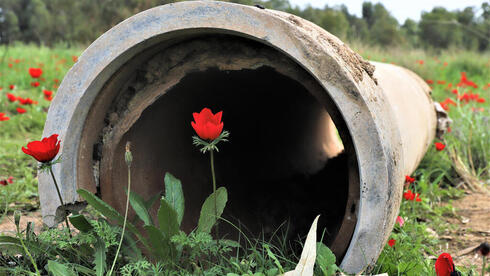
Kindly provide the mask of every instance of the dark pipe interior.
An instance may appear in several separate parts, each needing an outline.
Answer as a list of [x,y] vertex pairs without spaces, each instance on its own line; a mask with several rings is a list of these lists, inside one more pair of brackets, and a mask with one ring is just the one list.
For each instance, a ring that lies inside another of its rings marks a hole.
[[[214,112],[223,111],[224,128],[231,133],[230,142],[219,144],[219,153],[215,154],[215,163],[218,186],[226,186],[229,198],[224,217],[247,228],[246,234],[258,235],[263,229],[267,238],[283,223],[289,220],[288,237],[292,239],[305,236],[315,216],[321,214],[318,231],[320,237],[325,228],[324,242],[328,245],[335,237],[342,223],[349,193],[347,155],[343,153],[332,159],[328,159],[323,149],[324,139],[323,131],[328,112],[300,83],[279,73],[270,67],[263,66],[255,70],[222,71],[214,69],[189,74],[145,110],[139,119],[124,136],[114,156],[122,156],[125,142],[131,140],[134,158],[132,171],[134,190],[147,198],[162,190],[164,173],[169,172],[182,180],[185,195],[186,207],[183,224],[184,230],[189,231],[196,227],[201,206],[205,199],[212,191],[212,185],[208,154],[204,155],[192,143],[191,137],[195,134],[190,124],[193,112],[198,112],[204,107],[209,107]],[[113,170],[114,183],[126,183],[126,174]],[[220,228],[232,236],[237,235],[232,227],[222,222]],[[114,158],[114,168],[125,168],[123,158]],[[114,191],[114,198],[125,198],[124,190]]]

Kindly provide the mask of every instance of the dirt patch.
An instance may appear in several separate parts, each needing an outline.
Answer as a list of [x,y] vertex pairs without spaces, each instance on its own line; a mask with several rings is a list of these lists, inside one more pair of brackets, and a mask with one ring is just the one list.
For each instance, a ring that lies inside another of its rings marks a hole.
[[451,203],[456,210],[456,217],[447,218],[448,223],[456,226],[455,230],[447,229],[449,234],[439,237],[447,242],[441,248],[441,252],[447,252],[451,254],[457,266],[461,266],[468,267],[472,265],[476,267],[479,273],[482,263],[482,258],[471,249],[476,247],[483,242],[490,242],[490,194],[488,191],[479,193],[471,193],[460,199]]
[[[41,211],[40,210],[36,210],[31,212],[22,212],[20,223],[20,229],[25,230],[28,222],[34,222],[34,232],[39,233],[42,228],[43,224],[42,220]],[[16,235],[16,226],[15,226],[13,213],[9,213],[8,215],[4,217],[0,224],[0,235]]]

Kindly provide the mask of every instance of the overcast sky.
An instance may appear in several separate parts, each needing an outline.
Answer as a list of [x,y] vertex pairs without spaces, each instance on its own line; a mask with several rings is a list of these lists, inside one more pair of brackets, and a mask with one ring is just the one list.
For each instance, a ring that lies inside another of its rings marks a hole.
[[[480,7],[482,3],[490,1],[474,0],[372,0],[371,3],[382,3],[398,21],[401,25],[408,18],[418,21],[422,11],[429,11],[436,6],[442,6],[449,10],[462,9],[468,6],[476,6],[479,10],[478,15],[481,11]],[[350,13],[354,13],[358,16],[362,16],[362,4],[365,0],[289,0],[292,6],[297,6],[304,7],[309,4],[314,7],[323,8],[326,4],[330,7],[343,4],[347,6]]]

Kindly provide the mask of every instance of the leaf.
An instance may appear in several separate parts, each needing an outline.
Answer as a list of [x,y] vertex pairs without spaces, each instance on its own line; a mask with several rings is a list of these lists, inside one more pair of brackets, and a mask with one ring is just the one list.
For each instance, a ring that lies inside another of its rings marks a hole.
[[231,247],[234,248],[240,248],[241,246],[237,241],[226,239],[220,239],[220,245],[225,246]]
[[176,211],[173,208],[164,198],[162,198],[160,207],[158,211],[158,219],[159,227],[162,232],[166,238],[170,239],[174,235],[178,234],[179,228],[178,220]]
[[56,262],[57,261],[48,260],[47,269],[47,270],[53,274],[53,276],[68,276],[72,275],[75,276],[76,274],[67,266],[63,264]]
[[[85,199],[89,204],[106,217],[117,222],[121,227],[124,221],[124,217],[120,214],[113,208],[105,202],[90,192],[84,189],[80,189],[76,192]],[[135,226],[128,221],[127,220],[126,225],[127,229],[137,236],[140,241],[142,242],[145,247],[149,248],[148,244],[144,238],[139,232]]]
[[329,248],[324,244],[318,241],[317,246],[317,252],[316,263],[317,265],[325,276],[335,275],[335,273],[338,269],[337,265],[336,264],[336,258],[335,256]]
[[95,267],[94,267],[97,276],[103,276],[107,268],[106,260],[106,256],[107,250],[105,243],[100,237],[97,237],[97,241],[94,246],[95,246],[94,263]]
[[272,268],[268,270],[264,273],[268,276],[274,276],[279,275],[279,269],[277,268]]
[[94,271],[90,268],[85,267],[81,265],[72,263],[71,265],[72,265],[75,270],[75,271],[79,273],[79,275],[89,275],[94,276],[96,275]]
[[35,236],[34,230],[35,226],[34,222],[28,222],[26,226],[25,235],[27,241],[32,240],[33,236],[34,238]]
[[136,213],[139,218],[143,221],[145,225],[153,225],[152,221],[147,208],[146,209],[145,203],[142,197],[137,194],[131,191],[130,196],[130,203],[133,209]]
[[112,220],[117,221],[117,222],[122,224],[124,220],[124,217],[112,207],[92,193],[84,189],[80,189],[76,192],[81,196],[93,207],[109,219]]
[[278,268],[280,273],[284,273],[284,270],[282,266],[277,258],[270,249],[269,245],[265,244],[263,246],[266,250],[268,255],[274,262],[277,268]]
[[163,194],[159,193],[157,194],[156,194],[149,199],[149,200],[144,202],[146,209],[150,210],[153,205],[162,195]]
[[284,274],[284,276],[313,276],[315,260],[316,258],[316,246],[317,224],[319,217],[318,215],[312,224],[306,239],[300,259],[294,271],[290,271]]
[[168,238],[164,237],[163,233],[158,229],[154,226],[150,225],[145,225],[144,227],[148,234],[149,240],[152,245],[153,252],[152,253],[156,255],[160,260],[161,261],[168,259],[170,255],[170,243]]
[[[212,228],[216,222],[223,212],[228,198],[226,188],[220,187],[206,199],[201,209],[200,216],[198,224],[198,228],[197,231],[200,232],[210,233]],[[216,209],[215,206],[215,196],[216,198]]]
[[137,243],[127,231],[125,235],[121,249],[122,253],[130,258],[135,259],[142,259],[143,257],[141,251],[141,250],[137,245]]
[[0,236],[0,252],[10,253],[10,255],[20,254],[24,254],[25,253],[20,241],[18,238],[7,236]]
[[79,214],[77,215],[73,215],[69,217],[70,223],[77,229],[81,232],[82,232],[86,233],[91,231],[93,228],[93,227],[84,215]]
[[173,207],[176,212],[179,225],[180,226],[183,218],[185,205],[184,196],[181,181],[173,176],[173,175],[167,172],[164,177],[165,187],[165,198],[169,204]]

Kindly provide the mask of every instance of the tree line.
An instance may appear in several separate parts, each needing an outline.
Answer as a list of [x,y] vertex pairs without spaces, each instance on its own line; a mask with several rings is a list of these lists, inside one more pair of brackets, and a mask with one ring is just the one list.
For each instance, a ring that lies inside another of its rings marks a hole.
[[[381,3],[366,2],[362,3],[362,18],[350,13],[345,5],[333,7],[326,5],[322,9],[309,6],[305,8],[293,7],[288,0],[224,0],[228,2],[250,5],[260,4],[267,8],[284,11],[297,15],[313,22],[342,39],[383,46],[402,46],[444,49],[451,48],[464,48],[470,50],[486,51],[490,49],[490,4],[486,1],[479,7],[468,7],[462,10],[450,11],[442,7],[436,7],[429,12],[423,12],[419,22],[409,19],[400,24]],[[113,26],[132,15],[149,8],[178,1],[179,0],[85,0],[81,1],[63,0],[0,0],[0,44],[6,44],[16,41],[27,43],[35,43],[50,46],[58,43],[77,44],[88,44]]]

